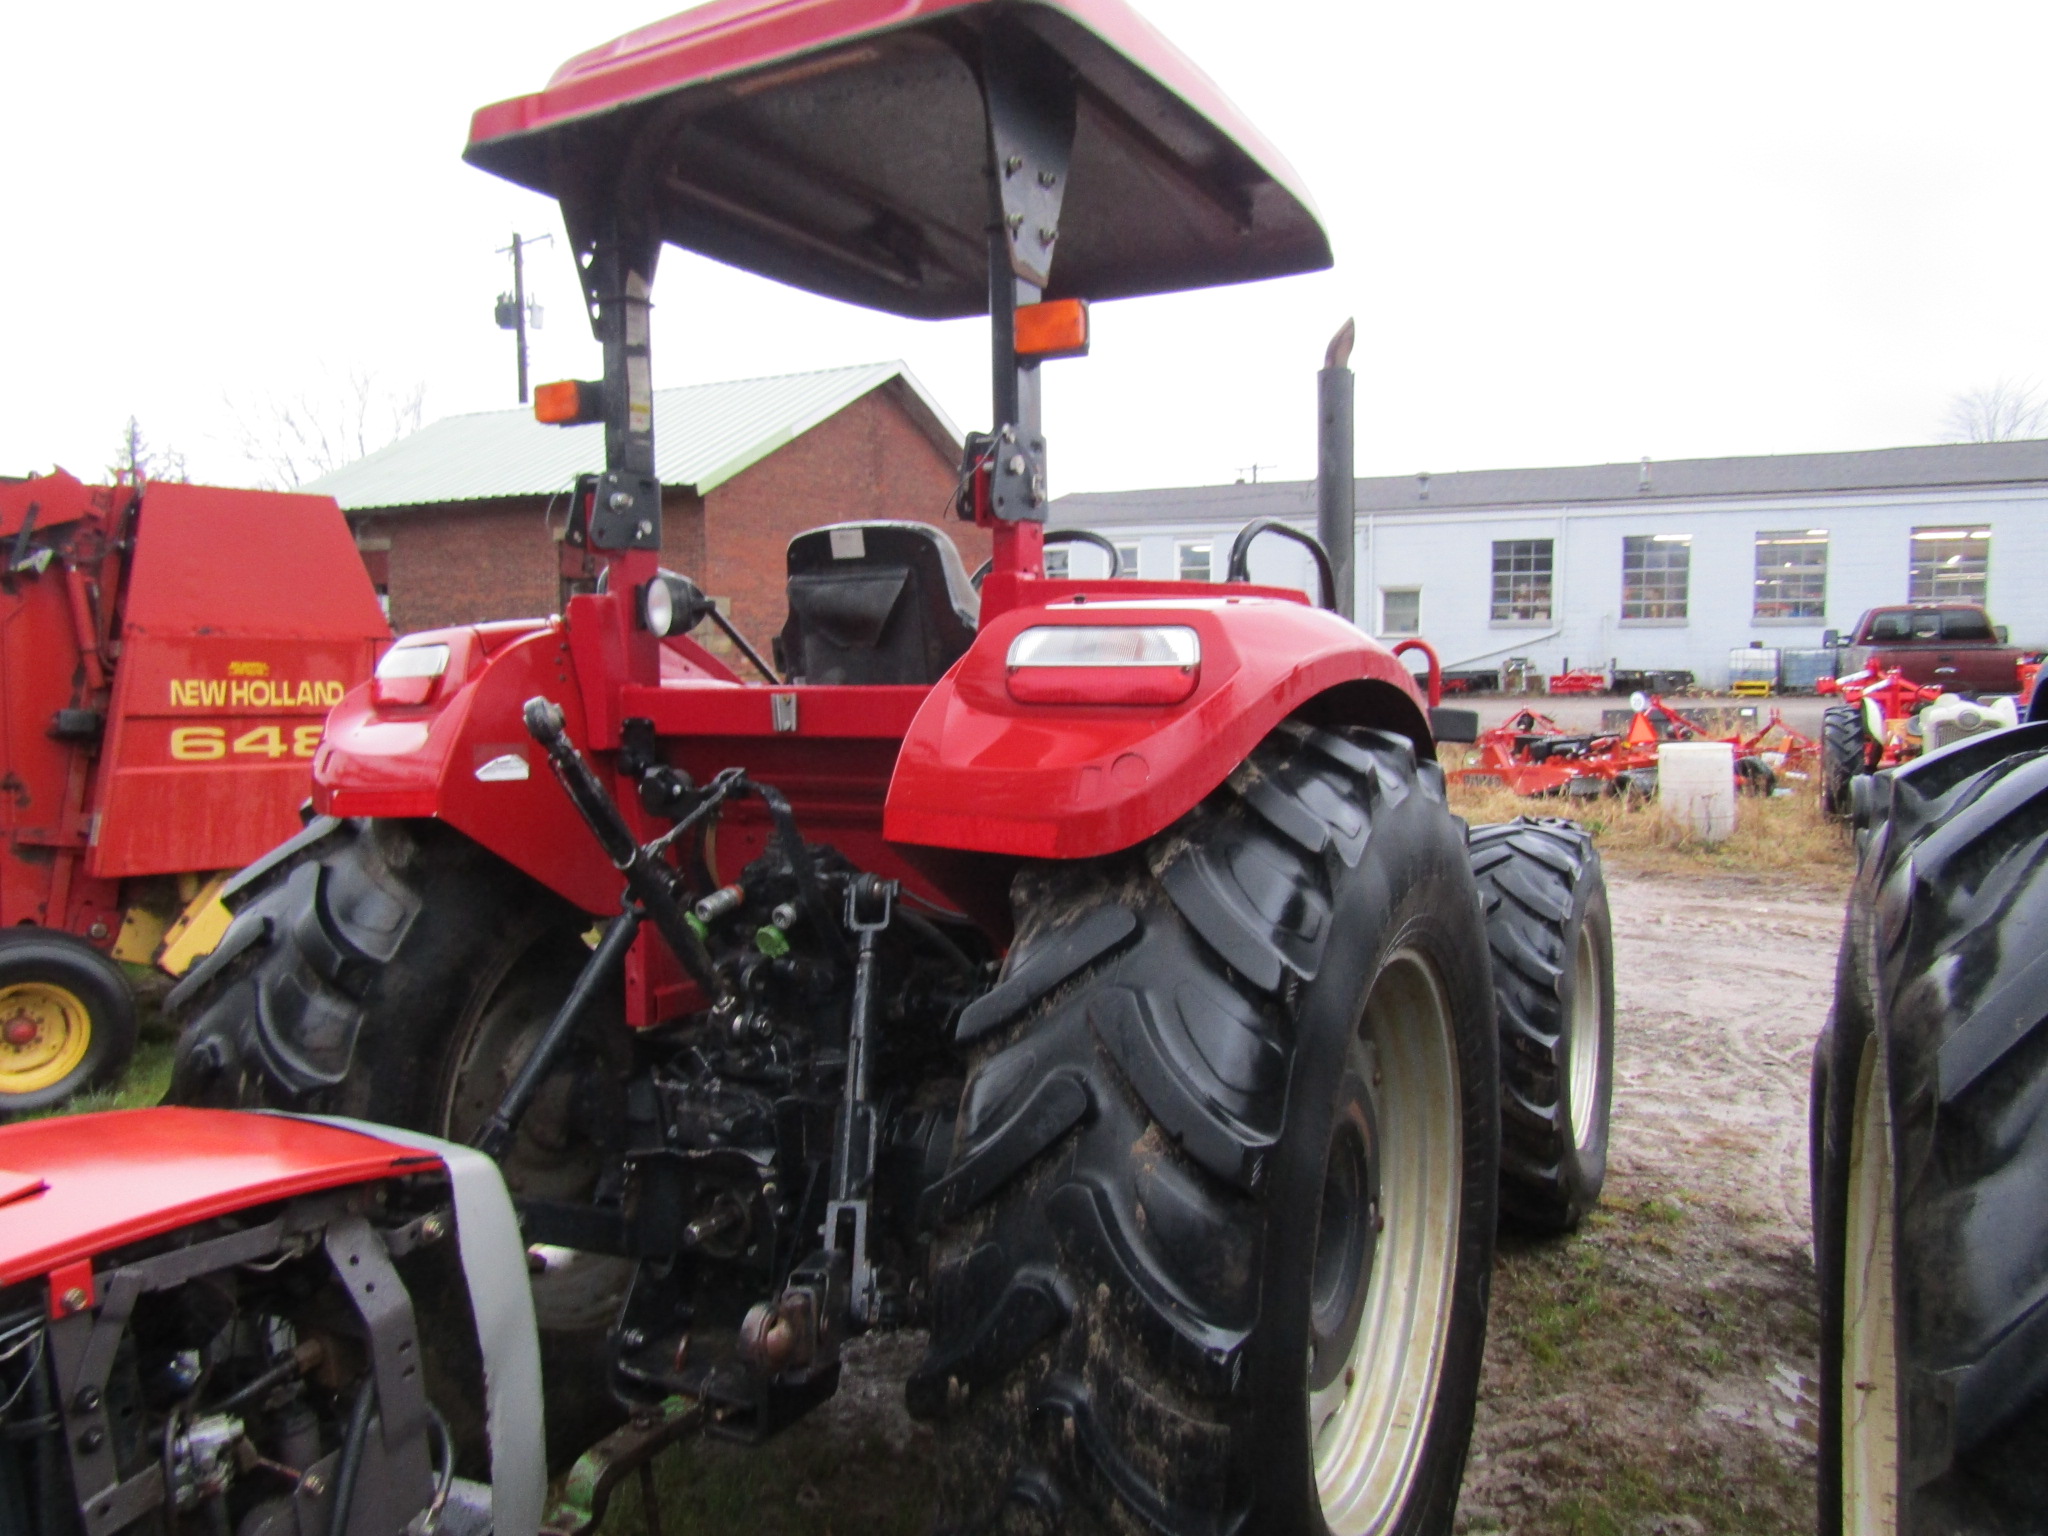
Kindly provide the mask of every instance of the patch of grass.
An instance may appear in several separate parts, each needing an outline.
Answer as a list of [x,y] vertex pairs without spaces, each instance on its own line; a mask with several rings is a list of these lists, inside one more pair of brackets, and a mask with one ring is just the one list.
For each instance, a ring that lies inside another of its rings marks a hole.
[[1540,1242],[1504,1235],[1496,1270],[1484,1393],[1560,1419],[1556,1432],[1500,1449],[1515,1468],[1498,1504],[1481,1495],[1459,1528],[1471,1532],[1502,1528],[1526,1536],[1788,1536],[1811,1528],[1813,1489],[1811,1459],[1788,1448],[1771,1426],[1732,1420],[1717,1412],[1717,1401],[1756,1401],[1769,1395],[1772,1373],[1811,1355],[1818,1338],[1809,1285],[1728,1263],[1717,1213],[1683,1191],[1634,1196],[1610,1185],[1607,1201],[1570,1239]]
[[[1466,786],[1452,781],[1449,801],[1454,812],[1472,823],[1500,822],[1520,816],[1569,818],[1588,828],[1604,856],[1619,855],[1629,869],[1652,873],[1707,872],[1785,877],[1844,891],[1854,874],[1854,849],[1845,827],[1823,815],[1815,782],[1789,783],[1792,794],[1765,798],[1737,796],[1735,831],[1721,843],[1707,843],[1663,815],[1656,801],[1608,796],[1578,800],[1562,796],[1524,798],[1500,786]],[[1463,766],[1465,747],[1446,744],[1438,752],[1447,770]]]
[[[107,1110],[154,1106],[161,1102],[168,1088],[175,1054],[175,1040],[152,1033],[144,1033],[129,1068],[119,1083],[79,1095],[45,1115],[67,1115]],[[40,1118],[35,1115],[24,1115],[23,1119]]]
[[[934,1490],[930,1456],[899,1450],[878,1435],[850,1439],[820,1434],[801,1422],[776,1440],[756,1448],[698,1439],[663,1454],[654,1465],[662,1536],[917,1536],[925,1536],[933,1518]],[[637,1478],[619,1487],[600,1529],[603,1536],[648,1536]]]

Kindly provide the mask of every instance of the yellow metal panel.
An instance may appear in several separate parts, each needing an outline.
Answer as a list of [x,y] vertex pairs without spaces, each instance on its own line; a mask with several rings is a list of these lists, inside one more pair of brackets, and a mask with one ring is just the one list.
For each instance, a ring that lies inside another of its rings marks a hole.
[[230,923],[233,916],[219,899],[219,893],[233,872],[222,872],[207,881],[168,930],[155,956],[157,967],[174,977],[181,977],[191,965],[208,953],[217,945]]
[[138,904],[131,904],[124,913],[122,924],[111,951],[112,957],[118,961],[142,965],[149,965],[170,924],[161,915]]

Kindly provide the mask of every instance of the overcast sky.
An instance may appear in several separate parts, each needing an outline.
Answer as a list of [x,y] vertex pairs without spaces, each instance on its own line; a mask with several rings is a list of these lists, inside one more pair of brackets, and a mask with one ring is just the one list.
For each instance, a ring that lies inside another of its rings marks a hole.
[[[2041,4],[1328,3],[1321,0],[1138,0],[1143,11],[1214,77],[1293,162],[1318,200],[1338,255],[1333,272],[1250,287],[1098,306],[1093,357],[1047,366],[1047,423],[1056,492],[1312,474],[1314,372],[1330,332],[1356,315],[1360,472],[1384,473],[1876,447],[1936,440],[1953,394],[2000,379],[2048,380],[2039,67],[2048,54],[2048,7]],[[63,465],[99,479],[131,413],[154,443],[182,450],[196,479],[249,483],[237,429],[276,398],[328,392],[357,370],[400,392],[424,382],[427,418],[515,404],[511,339],[491,319],[510,232],[556,234],[530,270],[545,311],[535,376],[568,377],[596,367],[553,206],[459,161],[471,110],[537,88],[564,57],[661,14],[661,3],[579,3],[23,4],[0,6],[0,474]],[[903,357],[964,427],[986,425],[985,324],[895,321],[798,294],[670,251],[657,284],[657,386]]]

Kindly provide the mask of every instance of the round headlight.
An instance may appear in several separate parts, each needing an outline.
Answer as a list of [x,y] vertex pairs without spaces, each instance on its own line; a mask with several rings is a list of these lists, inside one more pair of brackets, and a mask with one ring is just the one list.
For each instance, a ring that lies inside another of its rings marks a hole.
[[643,591],[642,605],[644,622],[647,629],[656,636],[668,636],[675,619],[675,605],[674,594],[665,580],[657,577],[649,581]]

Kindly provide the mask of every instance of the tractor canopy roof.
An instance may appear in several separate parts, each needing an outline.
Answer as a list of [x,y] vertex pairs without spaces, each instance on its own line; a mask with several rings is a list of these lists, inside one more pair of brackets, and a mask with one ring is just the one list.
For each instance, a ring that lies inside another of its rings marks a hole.
[[1047,295],[1109,300],[1318,270],[1331,262],[1328,241],[1299,177],[1202,72],[1120,0],[717,0],[570,59],[542,91],[486,107],[474,114],[466,160],[561,201],[573,225],[612,206],[673,244],[823,295],[902,315],[940,319],[988,312],[989,141],[977,68],[990,24],[1024,27],[1074,85],[1075,136]]

